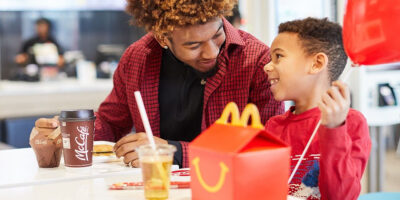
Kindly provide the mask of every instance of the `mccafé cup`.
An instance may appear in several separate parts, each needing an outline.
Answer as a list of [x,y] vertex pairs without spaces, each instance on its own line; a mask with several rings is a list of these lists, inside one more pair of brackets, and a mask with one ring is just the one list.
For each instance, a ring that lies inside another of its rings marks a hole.
[[62,136],[64,163],[66,167],[76,168],[81,167],[88,167],[92,165],[92,156],[94,133],[94,126],[95,118],[93,110],[73,110],[71,111],[61,111],[59,118]]

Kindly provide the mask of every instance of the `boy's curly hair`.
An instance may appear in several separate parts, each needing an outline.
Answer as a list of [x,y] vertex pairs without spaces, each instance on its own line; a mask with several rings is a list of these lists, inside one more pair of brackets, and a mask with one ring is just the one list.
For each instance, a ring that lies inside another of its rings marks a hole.
[[132,23],[136,25],[144,27],[147,31],[151,31],[160,35],[165,35],[168,33],[173,31],[175,27],[190,25],[201,24],[205,23],[209,20],[219,16],[227,16],[231,15],[231,10],[237,2],[237,0],[127,0],[126,12],[133,16]]
[[329,60],[328,65],[328,69],[329,73],[330,81],[334,81],[338,79],[340,75],[343,71],[347,61],[347,56],[344,49],[342,38],[342,29],[340,25],[336,23],[330,22],[327,18],[319,19],[308,17],[308,18],[286,22],[279,25],[279,33],[286,32],[297,33],[303,47],[307,55],[311,55],[319,52],[323,52],[327,55]]

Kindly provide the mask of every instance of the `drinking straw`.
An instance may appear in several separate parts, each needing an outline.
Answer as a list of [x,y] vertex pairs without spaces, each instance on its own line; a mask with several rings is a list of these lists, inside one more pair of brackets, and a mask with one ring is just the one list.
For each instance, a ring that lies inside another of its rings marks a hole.
[[148,116],[147,116],[143,101],[141,96],[140,91],[135,91],[134,94],[138,107],[142,120],[145,130],[147,136],[150,143],[150,145],[155,152],[156,148],[151,127],[149,123]]
[[[289,185],[293,178],[305,155],[308,150],[309,147],[315,136],[317,131],[319,128],[321,123],[321,119],[320,119],[317,124],[310,138],[297,163],[289,178],[288,183]],[[341,81],[344,82],[345,82],[351,73],[353,69],[353,67],[351,67],[346,71],[345,71],[343,75],[340,78]]]
[[291,181],[295,174],[303,159],[313,139],[321,123],[321,120],[319,120],[309,140],[305,148],[302,153],[300,158],[291,174],[288,181],[288,183],[289,185]]
[[[162,167],[161,160],[158,155],[158,153],[156,150],[156,148],[154,140],[153,135],[149,121],[147,116],[142,97],[141,96],[140,91],[135,91],[134,93],[135,97],[138,107],[142,120],[146,133],[147,136],[151,146],[155,153],[155,157],[156,165],[159,171],[160,175],[163,180],[163,182],[167,187],[167,177],[164,168]],[[157,161],[159,160],[160,162]]]

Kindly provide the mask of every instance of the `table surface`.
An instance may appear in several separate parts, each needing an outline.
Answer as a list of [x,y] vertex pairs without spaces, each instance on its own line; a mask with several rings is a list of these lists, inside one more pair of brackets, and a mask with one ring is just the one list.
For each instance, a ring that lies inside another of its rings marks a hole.
[[[143,190],[109,190],[108,187],[114,183],[125,182],[132,182],[141,181],[141,173],[140,169],[127,167],[121,162],[102,163],[94,162],[92,167],[84,170],[72,171],[65,168],[62,162],[58,168],[39,168],[33,150],[30,148],[21,149],[0,150],[0,199],[38,199],[42,200],[53,199],[83,199],[110,200],[117,199],[121,200],[126,199],[145,199]],[[191,199],[191,193],[190,189],[170,189],[170,199],[175,199],[180,200]],[[190,177],[171,176],[171,181],[189,181]]]
[[[0,150],[0,199],[49,200],[86,200],[90,199],[97,200],[144,200],[144,190],[108,190],[109,186],[115,183],[128,182],[137,182],[142,180],[141,172],[139,168],[133,168],[127,167],[121,162],[114,162],[108,163],[94,162],[92,167],[84,170],[71,171],[65,167],[62,161],[58,168],[39,168],[33,150],[30,148],[20,149]],[[169,200],[191,200],[191,189],[170,189]],[[190,176],[171,176],[171,181],[190,181]],[[288,200],[300,200],[288,195]],[[177,166],[172,167],[177,169]]]

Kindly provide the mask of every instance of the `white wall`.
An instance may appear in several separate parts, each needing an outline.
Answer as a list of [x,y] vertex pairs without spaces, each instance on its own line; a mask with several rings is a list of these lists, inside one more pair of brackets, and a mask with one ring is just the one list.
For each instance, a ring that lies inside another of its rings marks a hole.
[[260,40],[268,45],[270,45],[276,33],[275,29],[270,27],[276,27],[274,15],[275,15],[274,10],[274,0],[240,0],[239,7],[242,17],[246,20],[246,24],[243,27],[244,30],[250,33]]
[[[247,31],[268,45],[270,45],[277,34],[277,30],[279,23],[295,19],[305,18],[310,16],[313,17],[327,17],[332,20],[334,17],[334,12],[336,12],[331,5],[334,0],[239,0],[239,9],[246,23],[243,27],[243,30]],[[341,0],[343,5],[345,0]]]

